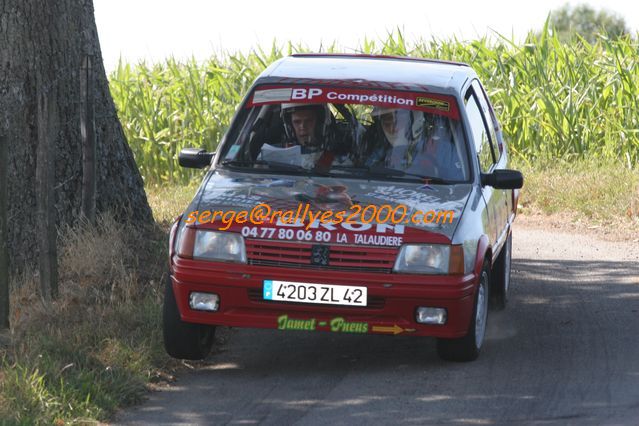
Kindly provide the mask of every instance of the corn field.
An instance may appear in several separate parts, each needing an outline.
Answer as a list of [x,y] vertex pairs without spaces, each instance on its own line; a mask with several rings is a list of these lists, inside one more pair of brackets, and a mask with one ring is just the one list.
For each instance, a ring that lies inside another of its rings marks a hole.
[[[364,39],[360,48],[360,53],[424,57],[467,62],[478,73],[495,107],[514,156],[528,163],[540,158],[562,158],[566,160],[585,158],[620,161],[630,168],[636,168],[639,161],[639,43],[631,37],[611,40],[602,35],[593,45],[578,37],[569,43],[562,43],[547,27],[538,34],[530,34],[525,43],[517,44],[505,38],[489,41],[485,38],[470,42],[432,40],[408,44],[400,31],[393,32],[383,43]],[[110,87],[126,135],[146,184],[187,183],[197,172],[177,166],[177,155],[181,148],[191,146],[214,150],[228,126],[237,106],[257,75],[272,62],[283,56],[308,50],[289,43],[285,48],[274,45],[269,52],[259,49],[248,54],[223,54],[198,64],[195,60],[182,63],[169,59],[159,64],[120,64],[110,76]],[[324,51],[335,51],[334,45]]]

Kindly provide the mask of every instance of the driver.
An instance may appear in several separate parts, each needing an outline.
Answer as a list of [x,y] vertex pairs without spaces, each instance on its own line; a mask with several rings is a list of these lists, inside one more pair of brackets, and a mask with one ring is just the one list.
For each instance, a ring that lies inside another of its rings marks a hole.
[[271,156],[273,161],[279,161],[299,165],[305,168],[310,169],[319,166],[326,154],[328,128],[331,123],[331,116],[327,105],[318,104],[284,103],[281,107],[281,117],[285,132],[285,140],[281,147],[286,148],[294,148],[299,146],[299,150],[284,152],[274,152],[264,153],[264,148],[262,149],[263,157]]

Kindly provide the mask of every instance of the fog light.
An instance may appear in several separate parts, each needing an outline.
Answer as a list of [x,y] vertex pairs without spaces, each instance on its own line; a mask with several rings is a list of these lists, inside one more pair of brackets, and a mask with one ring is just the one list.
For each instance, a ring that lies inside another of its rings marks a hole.
[[189,302],[190,308],[194,310],[211,311],[217,311],[219,306],[219,295],[211,293],[195,292],[191,292],[189,298]]
[[422,307],[418,307],[416,313],[416,322],[424,324],[434,324],[441,325],[446,323],[447,317],[447,312],[445,308]]

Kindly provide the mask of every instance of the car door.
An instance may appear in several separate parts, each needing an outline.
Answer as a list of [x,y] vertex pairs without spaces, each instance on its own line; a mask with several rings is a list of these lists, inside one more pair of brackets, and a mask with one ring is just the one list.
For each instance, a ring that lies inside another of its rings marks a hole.
[[[494,169],[507,169],[507,160],[506,147],[502,137],[500,128],[485,91],[478,80],[474,80],[472,86],[479,100],[486,123],[488,125],[489,133],[496,159],[496,163]],[[502,190],[495,190],[493,196],[496,200],[495,204],[497,221],[497,241],[496,248],[499,248],[504,243],[507,236],[509,221],[509,215],[512,210],[512,190],[500,189]]]
[[[465,93],[464,100],[474,145],[481,173],[490,173],[496,168],[496,156],[490,130],[476,87],[473,83],[469,89]],[[500,190],[496,190],[489,186],[482,186],[482,195],[486,204],[486,215],[485,222],[487,236],[489,237],[490,245],[494,247],[497,241],[501,228],[499,224],[503,200],[500,194]]]

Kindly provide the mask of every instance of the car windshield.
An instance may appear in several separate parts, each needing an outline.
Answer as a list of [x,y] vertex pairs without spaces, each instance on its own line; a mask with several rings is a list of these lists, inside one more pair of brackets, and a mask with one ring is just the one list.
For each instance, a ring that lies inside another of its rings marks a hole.
[[375,89],[353,89],[341,87],[277,86],[261,87],[255,89],[235,124],[232,138],[225,145],[221,162],[222,166],[256,169],[286,173],[300,173],[397,179],[428,179],[442,183],[467,181],[469,174],[465,143],[457,105],[453,97],[433,93]]

